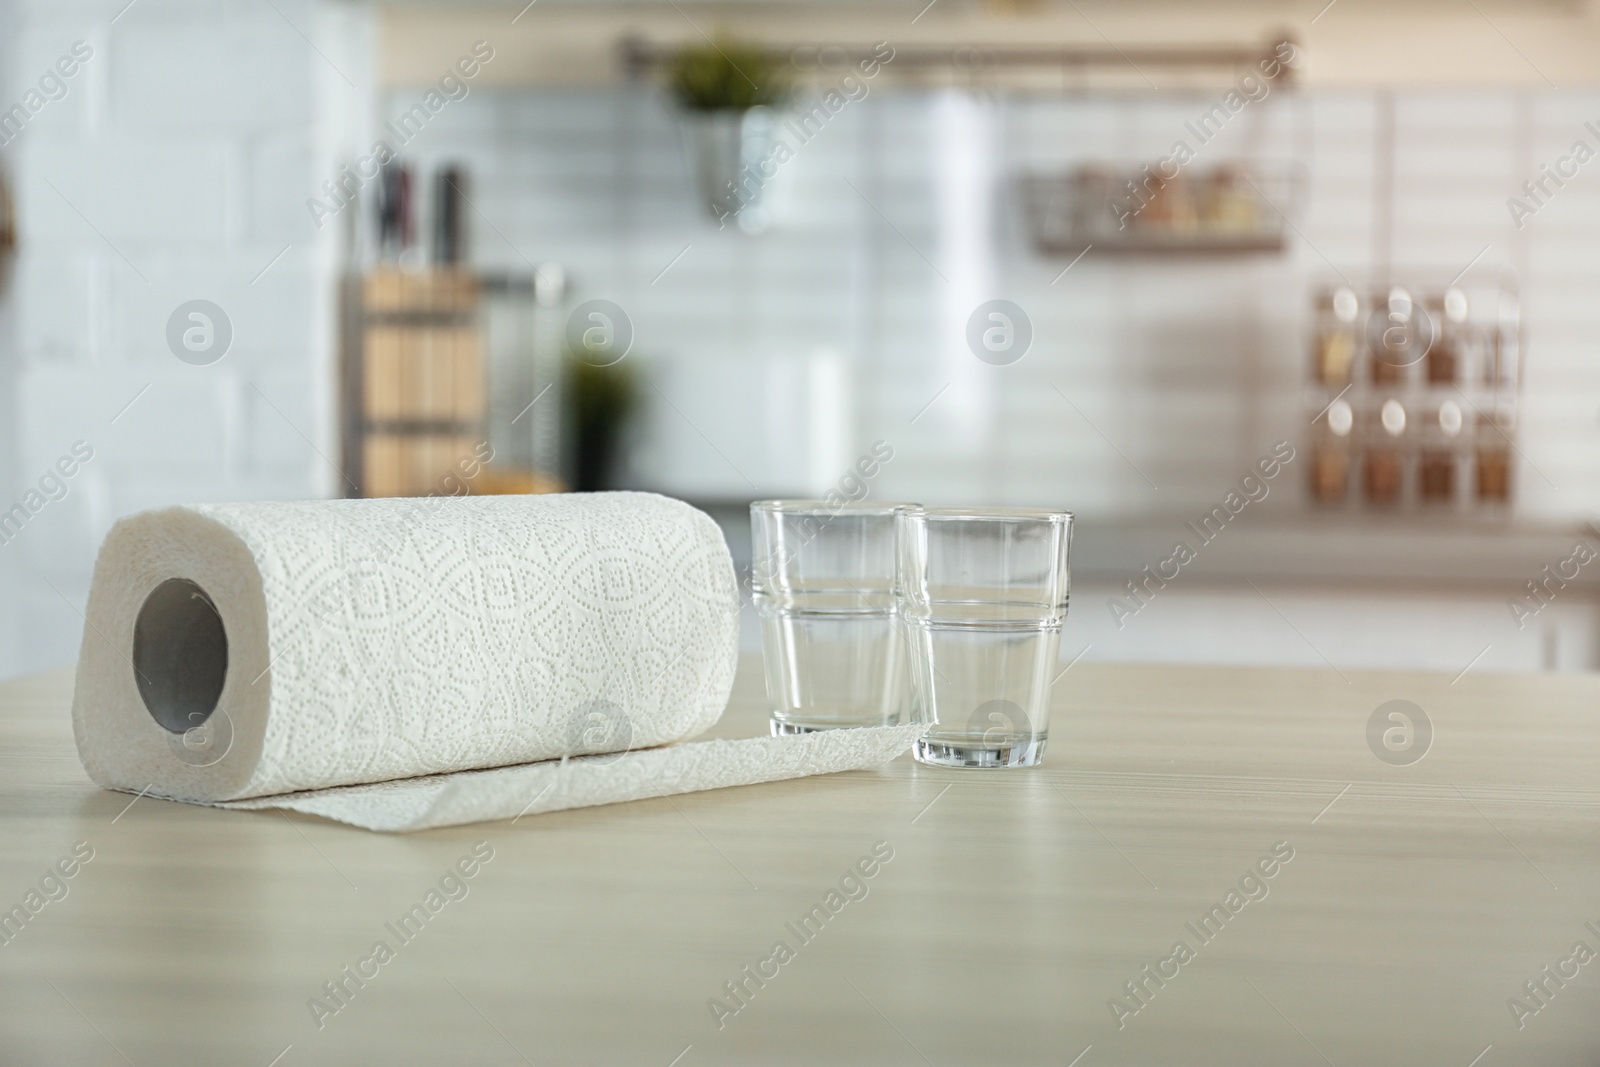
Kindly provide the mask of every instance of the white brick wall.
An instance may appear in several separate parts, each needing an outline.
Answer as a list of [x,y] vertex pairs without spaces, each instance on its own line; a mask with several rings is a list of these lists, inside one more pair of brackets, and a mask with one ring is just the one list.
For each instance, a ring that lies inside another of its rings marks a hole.
[[[66,498],[43,509],[10,544],[0,545],[0,594],[8,627],[0,630],[0,675],[66,663],[76,657],[93,554],[110,521],[129,512],[183,501],[324,496],[336,479],[317,453],[334,456],[332,397],[333,229],[317,235],[304,205],[342,149],[343,127],[328,117],[349,99],[325,89],[328,76],[350,89],[305,40],[334,55],[361,13],[329,21],[317,0],[242,6],[184,0],[72,2],[29,2],[0,7],[0,32],[12,42],[1,93],[6,107],[76,40],[95,48],[63,99],[47,105],[0,155],[12,180],[20,219],[15,280],[3,303],[13,325],[0,358],[8,449],[0,451],[0,510],[9,505],[79,438],[91,442],[96,455],[72,481]],[[166,320],[179,303],[198,297],[219,303],[232,320],[234,343],[220,363],[196,367],[176,360],[165,343]],[[367,71],[352,61],[352,79],[366,85]]]

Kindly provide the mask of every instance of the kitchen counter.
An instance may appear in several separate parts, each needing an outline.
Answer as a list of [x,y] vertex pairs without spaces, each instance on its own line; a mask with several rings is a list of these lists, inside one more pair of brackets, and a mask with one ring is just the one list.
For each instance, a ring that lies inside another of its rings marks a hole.
[[1544,580],[1546,566],[1574,574],[1563,594],[1600,595],[1600,559],[1563,568],[1580,539],[1600,556],[1600,531],[1577,523],[1542,523],[1484,518],[1308,512],[1285,509],[1254,514],[1249,506],[1220,529],[1207,530],[1212,540],[1206,541],[1194,529],[1202,515],[1152,515],[1119,519],[1081,518],[1074,529],[1074,576],[1123,580],[1172,556],[1175,543],[1185,541],[1197,558],[1183,569],[1209,578],[1332,584],[1411,584],[1494,589],[1502,596],[1522,594],[1525,582]]
[[[1059,679],[1046,765],[1022,772],[956,772],[900,760],[882,769],[398,836],[372,834],[305,816],[215,810],[99,791],[83,775],[71,743],[67,672],[0,683],[0,908],[22,902],[35,886],[56,893],[0,949],[0,1044],[6,1064],[647,1064],[1161,1064],[1591,1064],[1600,1040],[1600,959],[1577,963],[1574,943],[1600,951],[1600,676],[1357,672],[1080,664]],[[1368,716],[1391,699],[1415,701],[1432,721],[1432,747],[1418,763],[1393,767],[1367,747]],[[405,943],[388,928],[476,848],[475,876]],[[757,662],[746,660],[719,734],[735,737],[765,728]],[[400,946],[363,984],[345,977],[383,938]],[[830,917],[803,939],[793,929],[816,904]]]
[[[1072,555],[1074,578],[1121,583],[1173,556],[1174,545],[1182,539],[1197,557],[1182,570],[1203,580],[1236,582],[1245,577],[1261,582],[1343,586],[1405,585],[1487,590],[1499,597],[1523,594],[1525,582],[1543,580],[1545,567],[1560,568],[1580,540],[1600,555],[1600,530],[1578,522],[1536,521],[1493,516],[1303,509],[1270,497],[1260,505],[1250,504],[1206,540],[1195,529],[1204,513],[1156,513],[1114,516],[1079,514],[1075,520]],[[747,501],[690,501],[709,512],[723,528],[738,563],[749,566],[750,540]],[[1590,563],[1564,569],[1577,574],[1561,592],[1563,598],[1600,596],[1600,557]]]

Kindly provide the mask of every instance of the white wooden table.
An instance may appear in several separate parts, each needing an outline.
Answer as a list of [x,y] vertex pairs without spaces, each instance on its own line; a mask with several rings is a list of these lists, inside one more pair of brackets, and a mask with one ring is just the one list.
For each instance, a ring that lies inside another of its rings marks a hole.
[[[401,836],[381,836],[306,817],[218,811],[97,791],[82,773],[69,735],[69,673],[0,684],[0,909],[25,902],[60,862],[74,871],[0,949],[0,1063],[56,1065],[557,1064],[962,1064],[1593,1065],[1600,1056],[1600,961],[1563,964],[1579,940],[1600,953],[1600,678],[1585,676],[1433,675],[1101,666],[1083,662],[1060,680],[1047,764],[1029,772],[952,772],[899,761],[886,769]],[[1427,757],[1404,768],[1379,761],[1365,741],[1371,711],[1397,697],[1424,708],[1436,732]],[[481,841],[492,857],[405,939],[390,929]],[[876,847],[893,858],[875,867],[806,942],[790,929]],[[758,673],[747,661],[722,735],[764,729]],[[1535,1001],[1523,987],[1547,965],[1579,972]],[[1275,847],[1294,858],[1245,883],[1234,914],[1226,895]],[[1510,997],[1540,1009],[1514,1019]],[[745,982],[742,1006],[724,983]],[[343,979],[342,1003],[324,989]]]

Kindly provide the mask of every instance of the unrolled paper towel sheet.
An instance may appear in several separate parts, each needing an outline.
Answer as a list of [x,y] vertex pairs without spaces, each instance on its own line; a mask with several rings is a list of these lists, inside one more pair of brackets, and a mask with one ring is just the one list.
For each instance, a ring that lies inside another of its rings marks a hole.
[[92,584],[73,706],[75,738],[89,776],[105,787],[216,806],[292,808],[374,829],[408,830],[851,769],[891,760],[911,744],[918,727],[870,728],[808,736],[675,744],[715,724],[728,698],[737,659],[738,599],[730,556],[715,522],[682,502],[639,492],[524,497],[438,498],[191,506],[146,513],[117,522],[102,547]]
[[905,751],[927,729],[920,724],[835,730],[798,736],[698,741],[613,755],[591,756],[225,803],[217,806],[244,808],[288,808],[382,831],[408,831],[526,815],[858,769],[888,762]]

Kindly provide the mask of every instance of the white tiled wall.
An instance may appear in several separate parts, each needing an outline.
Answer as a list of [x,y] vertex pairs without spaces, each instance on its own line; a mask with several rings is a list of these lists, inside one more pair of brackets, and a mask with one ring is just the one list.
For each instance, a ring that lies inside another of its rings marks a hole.
[[[635,359],[667,389],[693,389],[649,416],[642,453],[683,458],[637,471],[663,488],[734,497],[794,487],[746,484],[732,468],[745,454],[758,373],[707,373],[708,367],[842,358],[841,389],[837,402],[852,413],[843,456],[883,437],[897,450],[874,489],[881,497],[1065,503],[1082,512],[1190,512],[1210,503],[1277,439],[1302,434],[1302,329],[1308,285],[1344,273],[1366,275],[1378,259],[1380,131],[1393,113],[1394,262],[1451,275],[1489,245],[1476,269],[1514,268],[1524,291],[1530,353],[1518,509],[1528,516],[1583,514],[1600,492],[1600,365],[1594,358],[1600,163],[1592,164],[1519,234],[1503,201],[1600,114],[1600,95],[1567,93],[1281,93],[1239,115],[1197,165],[1242,153],[1303,167],[1304,195],[1286,206],[1299,232],[1285,256],[1239,260],[1121,261],[1092,252],[1074,267],[1031,252],[1012,188],[1018,173],[1090,160],[1142,161],[1163,153],[1211,99],[961,97],[878,88],[840,113],[784,167],[772,188],[778,222],[759,238],[717,228],[694,200],[676,115],[654,90],[518,91],[477,87],[437,116],[406,152],[424,163],[460,159],[470,166],[474,259],[518,270],[552,259],[568,266],[576,298],[607,297],[626,307],[636,326]],[[76,439],[91,443],[96,456],[0,555],[0,674],[67,662],[75,655],[93,550],[115,515],[181,500],[322,495],[333,492],[332,283],[340,224],[315,231],[304,201],[371,132],[362,127],[371,78],[360,9],[306,0],[240,7],[187,0],[0,0],[6,107],[77,39],[96,50],[80,74],[0,155],[20,206],[22,243],[0,312],[1,508],[10,507]],[[1013,367],[987,367],[966,354],[957,332],[975,303],[996,296],[1022,304],[1036,329],[1032,352]],[[199,297],[222,304],[234,324],[234,349],[217,365],[192,368],[166,350],[165,321],[179,302]],[[395,87],[379,100],[392,113],[416,101],[422,87]]]
[[[328,235],[315,232],[304,199],[330,170],[338,117],[355,92],[331,66],[349,27],[314,52],[307,39],[329,37],[327,17],[313,0],[242,6],[172,0],[36,1],[0,8],[7,41],[1,107],[9,107],[77,40],[94,49],[62,98],[45,106],[0,154],[19,208],[19,249],[5,306],[7,328],[0,363],[6,451],[0,453],[0,511],[10,508],[79,439],[95,450],[60,500],[44,506],[0,552],[0,597],[9,629],[0,633],[0,675],[69,662],[76,656],[93,553],[113,518],[131,511],[183,501],[326,495],[334,476],[318,453],[335,456],[331,436],[332,251]],[[219,303],[232,322],[233,346],[219,363],[196,367],[175,359],[165,340],[167,318],[181,302],[199,298]],[[349,80],[362,85],[367,75],[356,63]]]
[[[466,161],[474,180],[476,259],[512,268],[553,259],[568,265],[578,299],[600,295],[623,305],[635,322],[639,363],[788,358],[824,347],[846,354],[856,388],[854,450],[885,437],[898,449],[878,488],[885,495],[923,499],[1069,503],[1082,512],[1184,512],[1210,503],[1277,439],[1303,437],[1303,326],[1310,285],[1345,274],[1359,281],[1392,257],[1397,273],[1447,280],[1483,252],[1473,271],[1515,270],[1524,295],[1530,356],[1518,511],[1532,517],[1584,514],[1600,490],[1600,367],[1591,354],[1600,314],[1590,297],[1600,276],[1592,242],[1600,222],[1600,163],[1593,164],[1520,234],[1504,204],[1525,177],[1580,135],[1583,117],[1600,117],[1600,94],[1432,92],[1276,94],[1243,110],[1197,157],[1197,168],[1245,154],[1303,173],[1301,192],[1283,204],[1297,231],[1283,257],[1124,261],[1092,252],[1058,280],[1065,261],[1031,251],[1011,183],[1018,173],[1094,160],[1143,161],[1164,155],[1211,98],[998,96],[970,100],[884,89],[848,106],[783,168],[771,189],[780,205],[778,224],[758,238],[722,230],[696,206],[676,115],[654,90],[480,91],[448,108],[408,150],[427,172],[438,159]],[[978,364],[954,333],[980,299],[1007,297],[1027,310],[1036,332],[1032,352],[1009,368]],[[708,416],[673,431],[674,413],[646,424],[731,453],[738,419]],[[1392,248],[1380,241],[1383,137],[1391,112],[1394,133]],[[729,382],[724,395],[698,399],[696,411],[734,410],[753,402]],[[419,89],[392,89],[390,113],[411,104]],[[748,492],[732,471],[724,471],[728,496]]]

